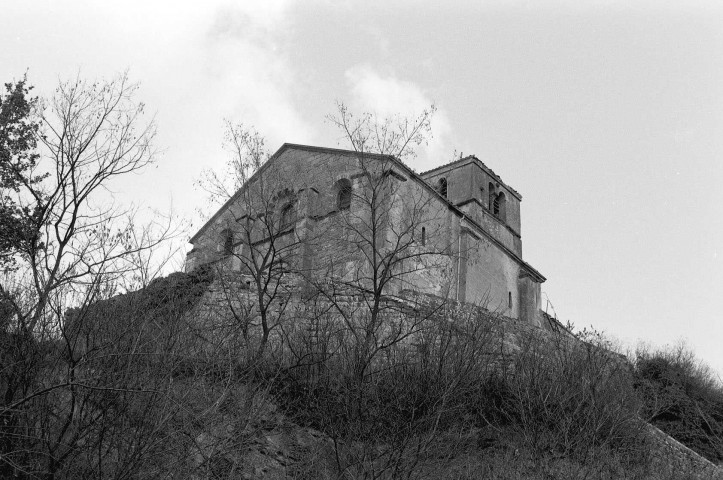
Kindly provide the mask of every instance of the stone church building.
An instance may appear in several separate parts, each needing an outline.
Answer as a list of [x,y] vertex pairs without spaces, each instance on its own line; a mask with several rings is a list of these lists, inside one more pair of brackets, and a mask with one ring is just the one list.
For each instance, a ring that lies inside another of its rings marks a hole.
[[284,144],[201,228],[191,239],[193,248],[187,255],[186,270],[213,262],[228,269],[242,271],[244,254],[277,239],[275,250],[293,252],[278,260],[297,272],[296,282],[326,281],[360,285],[378,280],[378,273],[367,266],[378,259],[390,281],[383,286],[385,294],[392,296],[408,290],[482,305],[492,311],[539,326],[542,322],[540,288],[545,278],[522,259],[520,195],[475,156],[469,156],[419,174],[394,157],[346,150],[291,144]]

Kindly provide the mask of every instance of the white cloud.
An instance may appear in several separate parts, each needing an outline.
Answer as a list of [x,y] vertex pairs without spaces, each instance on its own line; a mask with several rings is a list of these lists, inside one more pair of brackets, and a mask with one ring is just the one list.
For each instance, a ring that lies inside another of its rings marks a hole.
[[[273,150],[284,141],[312,142],[313,130],[297,108],[295,99],[300,98],[296,80],[298,75],[284,49],[289,41],[288,25],[293,21],[293,3],[286,0],[256,2],[246,1],[210,0],[201,7],[197,2],[145,2],[137,0],[92,3],[70,0],[61,7],[47,0],[32,5],[22,2],[10,2],[13,29],[0,32],[0,38],[13,46],[0,53],[0,63],[16,76],[29,69],[30,78],[39,93],[51,93],[58,78],[71,77],[79,72],[86,78],[108,78],[128,67],[132,79],[142,81],[138,99],[147,103],[149,112],[156,112],[159,129],[156,145],[164,152],[160,157],[155,175],[139,176],[119,184],[117,191],[131,199],[143,197],[150,205],[162,205],[171,190],[179,198],[175,205],[186,213],[200,203],[199,194],[190,189],[202,168],[219,168],[226,159],[221,147],[223,117],[253,126],[268,139],[268,147]],[[157,178],[170,179],[159,185]]]
[[[384,117],[398,114],[405,117],[416,117],[425,109],[429,108],[434,102],[420,86],[410,81],[399,79],[393,74],[382,75],[368,65],[358,65],[348,69],[345,73],[350,92],[350,106],[356,111],[367,111]],[[450,122],[446,112],[436,104],[437,109],[432,122],[432,136],[427,144],[420,147],[418,158],[415,162],[414,167],[419,170],[424,170],[451,160],[452,149],[451,142],[452,130]]]
[[420,87],[412,82],[401,80],[392,75],[383,76],[367,65],[357,65],[344,72],[351,91],[353,106],[363,109],[370,109],[381,115],[387,115],[399,113],[406,114],[417,112],[429,106],[432,102],[426,96]]
[[214,21],[208,31],[204,49],[204,63],[215,90],[224,92],[225,102],[223,115],[247,124],[253,124],[258,131],[268,138],[270,147],[274,148],[284,141],[308,141],[314,136],[313,129],[297,109],[294,100],[297,75],[283,49],[288,21],[285,14],[289,2],[277,1],[268,4],[261,2],[264,6],[244,3],[239,6],[218,8]]

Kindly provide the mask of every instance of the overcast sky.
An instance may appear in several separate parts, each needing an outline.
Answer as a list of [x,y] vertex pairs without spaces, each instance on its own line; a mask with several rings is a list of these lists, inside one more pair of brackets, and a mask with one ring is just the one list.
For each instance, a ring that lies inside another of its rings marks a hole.
[[193,188],[202,168],[220,168],[225,158],[221,147],[223,118],[255,126],[275,151],[284,141],[338,147],[341,137],[324,120],[339,99],[358,110],[412,114],[433,103],[437,106],[433,139],[412,165],[418,172],[451,161],[454,151],[476,155],[522,195],[523,257],[548,278],[542,288],[562,320],[601,329],[631,345],[642,339],[658,346],[683,339],[719,372],[723,372],[723,257],[723,8],[716,1],[480,1],[458,2],[381,1],[107,2],[3,0],[0,6],[0,81],[19,79],[25,71],[38,94],[50,95],[59,77],[109,78],[126,69],[141,86],[139,96],[156,115],[159,131],[156,145],[163,150],[156,167],[115,186],[118,197],[156,208],[173,207],[200,226],[195,209],[204,204],[202,193]]

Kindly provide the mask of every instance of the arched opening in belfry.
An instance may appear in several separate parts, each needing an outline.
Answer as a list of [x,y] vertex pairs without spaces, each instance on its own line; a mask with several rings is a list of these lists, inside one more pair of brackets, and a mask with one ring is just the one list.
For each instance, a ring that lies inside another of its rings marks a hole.
[[502,220],[506,220],[506,198],[503,192],[501,192],[494,198],[493,205],[493,214]]
[[496,191],[496,189],[494,184],[490,182],[488,185],[488,199],[487,208],[491,210],[493,209],[493,205],[496,197],[495,189]]

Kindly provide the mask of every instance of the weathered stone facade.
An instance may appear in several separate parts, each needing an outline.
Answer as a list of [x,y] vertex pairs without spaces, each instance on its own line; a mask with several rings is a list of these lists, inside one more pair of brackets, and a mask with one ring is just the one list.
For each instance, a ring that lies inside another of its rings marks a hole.
[[[390,266],[398,273],[385,288],[385,294],[394,295],[405,289],[482,305],[505,316],[542,326],[540,311],[540,285],[546,278],[522,260],[520,206],[521,196],[473,155],[419,175],[394,157],[341,150],[289,144],[284,144],[270,159],[191,239],[193,248],[187,257],[186,270],[208,262],[225,262],[231,268],[241,268],[234,261],[244,250],[244,242],[263,243],[271,235],[284,239],[294,253],[284,260],[306,279],[323,278],[329,281],[365,282],[369,258],[383,258],[384,251],[401,252],[399,261]],[[251,236],[236,235],[240,227],[254,221],[267,226]]]

